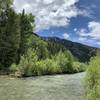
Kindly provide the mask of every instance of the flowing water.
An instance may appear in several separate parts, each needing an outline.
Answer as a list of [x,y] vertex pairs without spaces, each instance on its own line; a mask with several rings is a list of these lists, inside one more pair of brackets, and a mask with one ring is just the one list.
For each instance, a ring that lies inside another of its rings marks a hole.
[[63,75],[47,76],[36,77],[28,78],[18,79],[4,77],[0,77],[0,100],[81,100],[81,96],[82,97],[84,93],[84,89],[82,81],[85,75],[85,73],[77,73],[79,74],[67,75]]

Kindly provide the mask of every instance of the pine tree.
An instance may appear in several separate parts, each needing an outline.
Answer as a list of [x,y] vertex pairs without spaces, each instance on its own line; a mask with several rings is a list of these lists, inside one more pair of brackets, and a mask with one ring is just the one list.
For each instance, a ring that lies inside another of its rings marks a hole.
[[20,46],[19,53],[20,55],[18,56],[22,55],[27,51],[28,45],[27,46],[28,39],[31,34],[33,34],[33,30],[34,24],[33,26],[34,18],[32,15],[33,14],[25,14],[25,13],[24,9],[21,15],[20,13],[20,28],[21,32],[20,30],[21,34]]
[[4,12],[2,12],[0,18],[1,18],[0,23],[0,65],[7,67],[11,64],[14,63],[16,63],[17,59],[18,53],[17,53],[19,48],[20,32],[19,23],[19,21],[20,23],[19,18],[20,20],[19,15],[16,14],[13,9],[9,6],[9,1]]

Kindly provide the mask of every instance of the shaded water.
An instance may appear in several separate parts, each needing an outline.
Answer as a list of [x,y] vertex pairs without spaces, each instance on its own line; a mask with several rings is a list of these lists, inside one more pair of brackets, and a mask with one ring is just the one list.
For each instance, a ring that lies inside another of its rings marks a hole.
[[80,99],[84,92],[83,84],[82,83],[82,79],[84,78],[85,74],[86,73],[77,73],[79,74],[68,75],[64,75],[48,76],[44,76],[32,78],[19,79],[15,79],[0,77],[0,100],[80,100]]

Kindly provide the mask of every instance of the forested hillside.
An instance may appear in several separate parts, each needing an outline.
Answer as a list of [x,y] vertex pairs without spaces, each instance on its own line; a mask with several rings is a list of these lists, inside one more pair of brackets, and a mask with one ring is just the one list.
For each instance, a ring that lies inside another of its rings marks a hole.
[[55,37],[43,37],[43,39],[47,41],[49,46],[49,48],[48,46],[49,50],[53,51],[51,52],[59,51],[60,48],[64,49],[62,50],[66,49],[70,51],[71,51],[72,54],[78,59],[83,62],[87,61],[85,62],[89,61],[90,58],[95,55],[98,48],[88,46],[78,43],[63,39],[62,39]]
[[[67,50],[69,50],[77,60],[84,62],[88,62],[92,56],[95,56],[96,52],[98,49],[98,48],[88,46],[78,43],[63,39],[62,39],[55,37],[41,37],[39,36],[35,33],[34,32],[31,38],[33,42],[31,46],[35,48],[35,47],[40,45],[40,46],[42,45],[41,49],[42,48],[46,49],[44,50],[43,51],[45,51],[45,55],[45,56],[49,56],[50,58],[50,55],[54,55],[58,53],[59,51],[63,51],[63,52]],[[42,54],[43,52],[41,50],[41,52]],[[42,55],[43,56],[44,54]]]

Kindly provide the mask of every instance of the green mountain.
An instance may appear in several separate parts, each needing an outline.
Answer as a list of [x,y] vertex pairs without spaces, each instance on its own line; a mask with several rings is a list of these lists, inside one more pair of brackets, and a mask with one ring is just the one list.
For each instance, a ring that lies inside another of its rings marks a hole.
[[51,53],[52,51],[53,53],[59,51],[60,49],[64,50],[68,50],[71,51],[71,52],[75,57],[79,59],[79,61],[85,62],[83,61],[89,61],[90,58],[95,55],[96,52],[98,48],[93,47],[89,46],[74,42],[68,40],[62,39],[55,37],[42,37],[42,39],[48,43],[48,47],[50,51],[51,49]]

